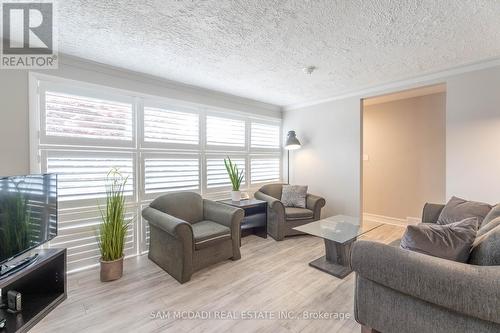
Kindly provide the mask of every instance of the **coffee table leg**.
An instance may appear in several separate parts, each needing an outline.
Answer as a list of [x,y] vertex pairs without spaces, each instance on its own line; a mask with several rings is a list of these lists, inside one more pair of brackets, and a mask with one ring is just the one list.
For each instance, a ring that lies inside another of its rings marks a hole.
[[351,273],[350,263],[351,249],[353,244],[356,239],[344,244],[340,244],[326,239],[324,239],[325,245],[326,255],[311,262],[309,265],[332,275],[342,279]]

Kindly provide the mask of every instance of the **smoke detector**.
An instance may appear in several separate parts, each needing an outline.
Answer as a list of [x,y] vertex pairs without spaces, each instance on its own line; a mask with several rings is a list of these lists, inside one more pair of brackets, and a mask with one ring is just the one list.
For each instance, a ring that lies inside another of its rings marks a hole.
[[310,75],[318,68],[315,66],[307,66],[309,67],[304,67],[303,70],[304,73]]

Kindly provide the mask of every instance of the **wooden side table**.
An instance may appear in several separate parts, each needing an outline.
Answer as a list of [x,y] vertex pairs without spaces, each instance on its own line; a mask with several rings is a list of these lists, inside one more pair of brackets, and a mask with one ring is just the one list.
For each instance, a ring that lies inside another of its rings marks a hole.
[[249,199],[245,200],[242,200],[238,202],[235,202],[231,200],[224,200],[219,202],[243,209],[245,213],[245,216],[241,224],[241,237],[253,234],[263,238],[267,238],[267,202],[261,200],[253,199]]

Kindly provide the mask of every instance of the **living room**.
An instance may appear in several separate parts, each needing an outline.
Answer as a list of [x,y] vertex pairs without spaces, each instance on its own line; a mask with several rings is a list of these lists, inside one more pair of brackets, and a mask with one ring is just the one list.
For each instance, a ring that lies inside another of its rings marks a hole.
[[500,332],[500,203],[498,149],[500,121],[500,3],[489,0],[468,2],[366,1],[195,1],[107,2],[74,0],[30,2],[2,1],[2,44],[0,74],[0,332],[426,332]]

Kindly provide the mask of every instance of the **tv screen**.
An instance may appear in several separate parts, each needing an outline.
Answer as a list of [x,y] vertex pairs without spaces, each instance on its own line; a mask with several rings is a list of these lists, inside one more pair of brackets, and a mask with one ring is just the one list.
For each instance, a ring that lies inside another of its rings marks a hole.
[[54,238],[57,234],[57,176],[54,174],[46,174],[44,175],[33,175],[8,177],[0,178],[0,264],[1,264],[42,244]]

